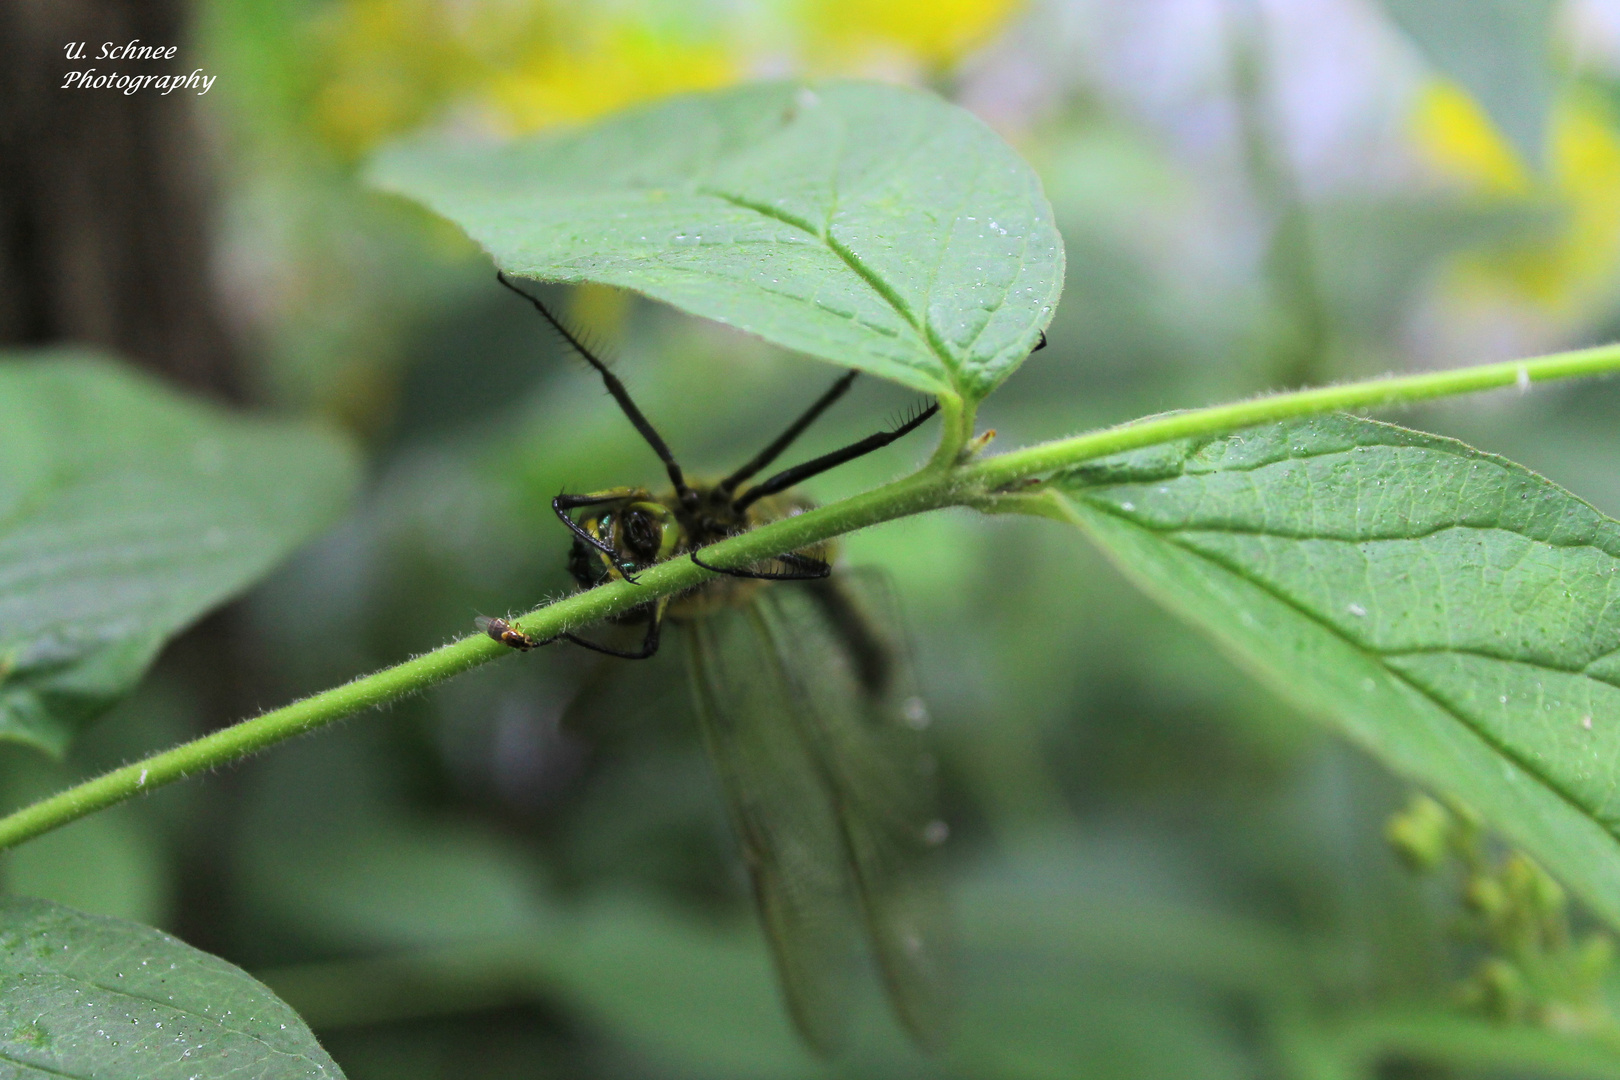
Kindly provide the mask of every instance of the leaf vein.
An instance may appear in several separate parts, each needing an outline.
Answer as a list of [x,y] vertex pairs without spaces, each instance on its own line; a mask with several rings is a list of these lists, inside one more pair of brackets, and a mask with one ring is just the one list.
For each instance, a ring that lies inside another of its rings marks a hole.
[[1379,669],[1431,702],[1507,760],[1535,779],[1582,815],[1600,824],[1611,837],[1616,836],[1610,826],[1597,818],[1595,809],[1584,805],[1570,792],[1510,747],[1473,722],[1438,695],[1383,662],[1383,655],[1351,637],[1320,615],[1267,582],[1248,573],[1245,568],[1190,546],[1179,539],[1148,527],[1122,513],[1106,502],[1087,500],[1104,513],[1160,536],[1185,552],[1249,583],[1375,663]]
[[[1388,536],[1362,536],[1313,532],[1290,532],[1282,529],[1221,524],[1195,524],[1173,525],[1151,522],[1121,511],[1119,515],[1152,532],[1167,534],[1198,533],[1219,533],[1297,541],[1319,540],[1324,542],[1362,545],[1422,541],[1450,531],[1496,532],[1518,537],[1530,543],[1560,550],[1591,550],[1620,560],[1620,551],[1612,551],[1598,543],[1587,541],[1557,541],[1531,535],[1519,530],[1500,525],[1482,525],[1463,522],[1446,522],[1428,529],[1407,534]],[[1116,512],[1118,507],[1105,500],[1093,499],[1088,496],[1088,501]]]
[[161,1000],[114,986],[104,985],[93,979],[64,972],[55,972],[57,976],[66,981],[78,983],[103,991],[114,996],[137,1001],[187,1017],[223,1032],[240,1036],[259,1045],[274,1055],[307,1061],[325,1074],[326,1067],[306,1053],[281,1049],[269,1043],[261,1036],[228,1025],[218,1018],[203,1014],[169,1001]]
[[925,320],[920,320],[893,287],[871,268],[855,253],[833,235],[829,226],[826,232],[819,231],[810,222],[773,206],[713,188],[701,188],[700,192],[782,222],[803,231],[819,240],[851,270],[916,332],[920,341],[954,374],[961,367],[949,354]]
[[1587,678],[1600,684],[1620,689],[1620,679],[1593,674],[1588,670],[1592,664],[1580,666],[1560,665],[1552,661],[1521,656],[1502,655],[1485,648],[1472,646],[1435,645],[1383,650],[1368,649],[1385,658],[1398,658],[1408,656],[1426,656],[1451,654],[1476,657],[1497,662],[1521,664],[1554,673]]
[[0,1050],[0,1061],[9,1062],[22,1068],[53,1076],[69,1078],[73,1080],[93,1080],[90,1075],[63,1071],[35,1063],[23,1060]]

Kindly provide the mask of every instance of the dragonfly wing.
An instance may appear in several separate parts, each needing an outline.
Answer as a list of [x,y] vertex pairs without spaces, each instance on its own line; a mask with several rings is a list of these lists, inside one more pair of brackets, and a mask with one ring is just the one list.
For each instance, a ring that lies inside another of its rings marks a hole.
[[937,816],[932,762],[920,735],[928,717],[915,689],[897,618],[882,575],[856,573],[791,587],[764,589],[757,606],[797,705],[791,713],[831,795],[873,950],[898,1017],[921,1046],[935,1049],[943,1043],[948,1023],[948,919],[938,864],[946,826]]
[[803,737],[804,720],[777,643],[754,604],[721,610],[693,621],[687,634],[694,697],[702,731],[748,868],[758,908],[791,1016],[807,1042],[824,1056],[837,1050],[847,1029],[857,951],[855,900],[839,815],[817,761]]

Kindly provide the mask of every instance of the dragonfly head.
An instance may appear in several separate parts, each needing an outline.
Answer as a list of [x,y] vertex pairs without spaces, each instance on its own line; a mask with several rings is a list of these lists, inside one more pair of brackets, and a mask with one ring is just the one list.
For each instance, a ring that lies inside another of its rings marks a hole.
[[[580,527],[620,555],[633,572],[669,557],[679,551],[683,532],[674,509],[665,503],[655,500],[645,490],[635,489],[616,499],[593,509],[577,521]],[[604,553],[576,537],[569,559],[570,573],[582,587],[589,588],[613,578],[623,578],[623,569]]]
[[[801,513],[813,504],[788,492],[763,498],[738,511],[733,498],[721,485],[697,484],[688,489],[696,498],[684,501],[672,490],[659,497],[642,488],[619,489],[576,520],[579,528],[619,556],[617,562],[600,548],[576,535],[569,557],[569,571],[582,588],[590,588],[635,573],[665,559],[700,548],[774,520]],[[733,603],[732,592],[751,592],[755,585],[731,580],[724,589],[712,582],[699,591],[727,593],[708,599]],[[824,543],[805,553],[828,562],[836,555],[835,545]]]

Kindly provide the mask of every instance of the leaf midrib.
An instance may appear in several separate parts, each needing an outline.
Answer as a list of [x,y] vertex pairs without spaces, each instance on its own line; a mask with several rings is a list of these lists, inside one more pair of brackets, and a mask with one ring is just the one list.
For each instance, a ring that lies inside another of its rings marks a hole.
[[[1067,476],[1093,490],[1131,486],[1144,488],[1174,480],[1195,480],[1223,474],[1246,475],[1295,462],[1320,461],[1365,450],[1409,450],[1489,465],[1517,478],[1536,475],[1506,459],[1477,451],[1459,453],[1445,446],[1423,445],[1411,442],[1380,442],[1319,449],[1304,453],[1293,453],[1252,463],[1203,468],[1190,468],[1192,453],[1158,471],[1120,478],[1102,475],[1090,480],[1084,474],[1085,465],[1057,473],[1052,479],[1055,483]],[[1561,548],[1589,547],[1620,560],[1620,544],[1612,550],[1594,542],[1557,541],[1501,527],[1456,522],[1435,527],[1420,534],[1400,537],[1367,537],[1368,541],[1387,539],[1419,539],[1450,528],[1477,528],[1511,532],[1531,541]],[[1297,536],[1279,531],[1251,530],[1223,526],[1224,531],[1251,533],[1289,539],[1342,539],[1317,533],[1310,536]],[[1604,516],[1587,501],[1542,477],[1535,477],[1594,514]],[[1402,430],[1377,421],[1363,421],[1394,430]],[[1213,440],[1207,440],[1194,448],[1194,452]]]
[[1324,531],[1308,532],[1291,532],[1278,529],[1224,525],[1209,527],[1188,525],[1166,526],[1152,531],[1167,533],[1216,533],[1276,539],[1297,542],[1317,540],[1329,543],[1356,544],[1382,544],[1430,539],[1446,532],[1455,531],[1495,532],[1518,537],[1528,542],[1562,550],[1592,550],[1613,559],[1620,559],[1620,552],[1590,541],[1561,541],[1534,536],[1522,531],[1500,525],[1488,525],[1465,522],[1448,522],[1403,535],[1347,536]]
[[953,377],[959,373],[960,366],[945,350],[926,320],[920,320],[894,288],[849,248],[833,236],[830,225],[826,230],[820,230],[806,220],[781,209],[740,195],[708,187],[698,188],[699,193],[719,199],[739,208],[751,211],[794,228],[819,241],[848,267],[913,330],[917,338]]
[[[1531,545],[1541,545],[1559,550],[1592,550],[1612,558],[1620,557],[1598,545],[1589,543],[1562,543],[1538,538],[1507,527],[1453,523],[1405,536],[1364,537],[1358,538],[1318,534],[1297,534],[1264,529],[1229,526],[1209,527],[1175,526],[1158,527],[1128,518],[1143,529],[1162,536],[1189,535],[1231,535],[1275,539],[1297,543],[1313,541],[1357,547],[1419,541],[1432,538],[1451,531],[1474,531],[1498,533],[1520,539]],[[1620,682],[1612,682],[1589,674],[1585,669],[1620,652],[1620,648],[1599,652],[1580,668],[1561,668],[1554,664],[1525,657],[1493,656],[1487,650],[1463,646],[1437,646],[1430,648],[1378,650],[1367,644],[1362,646],[1382,655],[1392,655],[1439,651],[1473,652],[1478,655],[1508,662],[1520,662],[1554,671],[1584,675],[1602,683],[1620,688]],[[1616,602],[1612,597],[1605,604],[1604,612]],[[1178,543],[1184,550],[1195,550],[1184,543]]]
[[1129,517],[1107,502],[1086,498],[1087,504],[1096,510],[1132,527],[1159,538],[1188,554],[1223,570],[1256,588],[1327,632],[1373,663],[1390,677],[1430,702],[1491,748],[1603,831],[1606,836],[1620,845],[1620,837],[1598,819],[1594,810],[1585,806],[1558,782],[1543,773],[1541,769],[1524,758],[1517,750],[1506,745],[1459,713],[1435,694],[1384,662],[1385,654],[1369,649],[1317,614],[1264,581],[1259,580],[1219,558],[1191,547],[1174,537],[1153,529]]

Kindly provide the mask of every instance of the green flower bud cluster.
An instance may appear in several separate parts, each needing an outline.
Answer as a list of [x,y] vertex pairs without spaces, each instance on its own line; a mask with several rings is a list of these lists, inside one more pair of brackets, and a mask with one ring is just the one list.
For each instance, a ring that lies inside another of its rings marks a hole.
[[1603,996],[1603,984],[1613,962],[1614,941],[1601,931],[1577,936],[1571,931],[1568,898],[1563,888],[1541,867],[1520,851],[1501,851],[1486,842],[1479,819],[1462,806],[1446,806],[1420,793],[1388,821],[1384,835],[1398,856],[1415,873],[1434,874],[1453,864],[1458,869],[1461,915],[1455,928],[1462,942],[1484,954],[1458,987],[1463,1006],[1504,1023],[1527,1023],[1562,1031],[1620,1036]]

